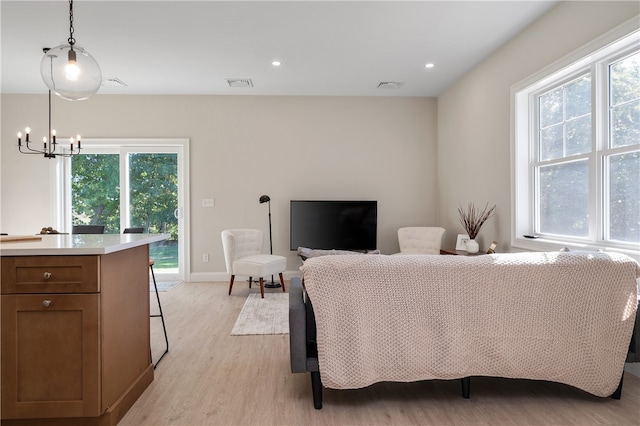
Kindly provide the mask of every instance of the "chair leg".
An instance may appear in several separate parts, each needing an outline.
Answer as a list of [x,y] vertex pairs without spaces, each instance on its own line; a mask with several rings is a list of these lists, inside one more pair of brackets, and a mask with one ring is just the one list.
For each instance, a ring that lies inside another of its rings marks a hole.
[[231,275],[230,280],[229,290],[228,294],[230,295],[231,293],[234,281],[235,275]]
[[264,282],[263,277],[260,277],[259,280],[261,296],[261,298],[264,298]]
[[252,287],[252,277],[249,277],[249,289],[253,288]]
[[461,381],[462,394],[463,398],[468,399],[469,399],[470,395],[470,377],[465,377],[460,379]]
[[152,275],[156,296],[159,310],[159,314],[155,315],[150,315],[150,317],[161,317],[162,324],[165,340],[166,345],[165,350],[160,357],[156,362],[153,367],[155,369],[164,356],[168,353],[169,349],[169,343],[163,314],[156,281],[152,263],[150,266],[150,270]]
[[282,273],[279,273],[279,277],[283,293],[284,291],[285,293],[285,286],[284,282],[283,275]]

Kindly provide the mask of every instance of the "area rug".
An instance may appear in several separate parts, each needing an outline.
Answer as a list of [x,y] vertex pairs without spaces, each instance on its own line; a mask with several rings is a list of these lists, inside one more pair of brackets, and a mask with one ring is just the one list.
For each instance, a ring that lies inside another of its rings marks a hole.
[[289,293],[265,293],[263,300],[259,293],[250,293],[245,303],[232,330],[231,335],[257,335],[280,334],[288,334],[289,330],[288,312],[289,304]]
[[[178,285],[182,283],[184,281],[157,281],[158,292],[164,292],[169,291],[174,288]],[[153,281],[150,281],[150,291],[155,291],[154,285]]]

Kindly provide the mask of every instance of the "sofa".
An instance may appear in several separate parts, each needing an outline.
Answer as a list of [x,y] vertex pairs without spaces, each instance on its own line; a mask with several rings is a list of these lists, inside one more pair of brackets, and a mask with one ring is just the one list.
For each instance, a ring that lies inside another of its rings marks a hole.
[[289,317],[291,372],[310,373],[314,408],[322,408],[322,389],[357,389],[379,382],[408,382],[426,380],[461,380],[463,397],[469,397],[471,377],[480,376],[542,380],[564,383],[598,396],[620,398],[624,366],[636,318],[638,281],[640,265],[630,257],[615,253],[551,252],[500,254],[473,256],[407,255],[345,255],[323,256],[307,259],[301,268],[302,276],[291,280]]

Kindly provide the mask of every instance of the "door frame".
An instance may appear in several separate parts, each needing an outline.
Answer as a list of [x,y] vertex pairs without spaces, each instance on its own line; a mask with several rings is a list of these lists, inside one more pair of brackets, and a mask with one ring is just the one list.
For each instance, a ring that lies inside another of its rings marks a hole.
[[[190,192],[189,177],[189,138],[89,138],[82,140],[83,148],[92,153],[115,153],[127,156],[130,152],[147,153],[159,153],[163,152],[176,153],[178,157],[177,165],[178,169],[178,202],[179,216],[178,220],[179,250],[179,272],[177,276],[173,275],[162,274],[159,269],[155,274],[158,279],[185,281],[190,275],[190,231],[189,196]],[[53,200],[53,221],[55,228],[70,233],[71,225],[71,162],[69,157],[62,157],[51,170],[53,183],[52,193],[55,194]],[[121,226],[125,226],[126,216],[121,212]],[[125,171],[120,170],[122,183],[122,176]],[[121,203],[125,201],[122,196]]]

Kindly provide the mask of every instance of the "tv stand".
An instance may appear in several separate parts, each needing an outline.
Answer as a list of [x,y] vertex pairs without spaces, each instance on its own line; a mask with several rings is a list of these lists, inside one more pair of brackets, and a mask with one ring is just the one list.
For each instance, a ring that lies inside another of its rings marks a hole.
[[314,249],[303,247],[298,247],[298,256],[304,261],[311,257],[316,257],[326,255],[349,254],[359,253],[360,254],[380,254],[380,250],[349,250],[327,249]]

